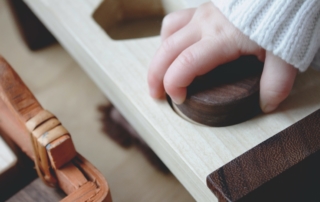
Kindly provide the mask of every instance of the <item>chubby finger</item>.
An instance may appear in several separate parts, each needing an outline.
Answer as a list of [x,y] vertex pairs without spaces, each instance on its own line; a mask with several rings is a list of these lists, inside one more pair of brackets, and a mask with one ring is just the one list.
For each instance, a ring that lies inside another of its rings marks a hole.
[[190,9],[186,9],[174,12],[167,15],[165,17],[163,20],[162,24],[161,33],[161,37],[162,41],[163,41],[171,35],[182,28],[190,22],[195,12],[196,8],[188,8]]
[[175,33],[166,39],[161,45],[159,49],[156,53],[150,65],[148,73],[148,80],[150,95],[155,98],[159,98],[164,95],[163,80],[165,74],[167,70],[171,64],[178,56],[182,51],[186,49],[191,45],[197,42],[201,37],[197,35],[198,33],[194,31],[192,27],[184,27],[184,28]]
[[295,78],[297,73],[297,69],[292,66],[270,52],[266,52],[266,58],[264,67],[260,83],[260,105],[263,112],[267,113],[272,111],[276,109],[281,102],[287,98],[290,93],[294,83]]
[[191,46],[182,52],[177,58],[171,65],[165,74],[164,83],[165,90],[171,98],[177,105],[183,103],[186,97],[187,90],[187,86],[189,86],[196,77],[204,74],[210,71],[216,67],[227,62],[234,60],[239,57],[239,52],[234,49],[230,50],[226,50],[231,46],[226,46],[225,43],[215,41],[210,38],[205,38]]

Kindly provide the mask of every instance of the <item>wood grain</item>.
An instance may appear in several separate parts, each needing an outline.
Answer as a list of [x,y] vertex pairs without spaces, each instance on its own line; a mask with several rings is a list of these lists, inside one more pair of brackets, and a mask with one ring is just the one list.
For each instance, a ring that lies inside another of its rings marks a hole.
[[[192,124],[179,117],[172,109],[166,100],[159,101],[150,98],[146,81],[148,68],[150,62],[161,42],[160,37],[152,37],[128,40],[112,40],[92,17],[92,15],[102,2],[101,0],[85,0],[80,3],[70,0],[61,1],[33,0],[26,0],[27,3],[46,25],[66,49],[75,59],[101,90],[162,160],[197,201],[218,201],[207,187],[206,178],[210,173],[282,130],[309,114],[320,108],[320,94],[315,92],[320,92],[320,73],[311,69],[304,73],[298,75],[293,91],[288,98],[274,113],[261,115],[239,124],[226,127],[206,127]],[[185,8],[191,4],[178,0],[170,3],[177,4],[179,8]],[[100,162],[106,169],[111,165],[97,159],[96,163]],[[113,166],[116,170],[121,167]],[[100,147],[105,147],[101,142]]]
[[320,201],[320,195],[316,187],[320,187],[320,176],[319,172],[320,166],[320,109],[305,118],[258,145],[211,174],[207,177],[207,184],[212,191],[219,199],[219,201],[300,201]]
[[[178,181],[173,175],[164,175],[153,168],[141,153],[135,148],[124,149],[113,142],[103,133],[101,129],[102,125],[99,121],[101,115],[97,109],[98,106],[109,103],[106,97],[65,50],[58,43],[40,51],[33,52],[26,48],[19,34],[7,4],[6,1],[0,1],[0,51],[13,66],[43,106],[58,116],[65,126],[72,134],[72,138],[78,151],[86,157],[92,163],[108,178],[108,182],[112,190],[112,197],[114,201],[171,201],[180,202],[195,201],[192,197]],[[74,116],[81,111],[86,116]],[[1,188],[0,198],[4,195]],[[87,145],[95,145],[94,149]],[[176,1],[170,1],[172,4]]]
[[187,88],[187,97],[184,103],[176,106],[182,113],[192,120],[201,124],[212,126],[226,126],[236,124],[247,120],[258,114],[261,110],[259,106],[259,95],[260,81],[263,65],[255,56],[244,56],[232,62],[220,66],[203,76],[196,78],[194,82]]
[[28,130],[24,126],[24,122],[28,120],[38,113],[41,109],[41,106],[29,90],[23,83],[19,76],[12,71],[8,63],[0,56],[0,99],[0,107],[2,111],[0,118],[0,126],[3,134],[14,134],[9,138],[12,138],[15,143],[21,147],[22,151],[26,153],[30,158],[34,159],[34,156],[32,148]]

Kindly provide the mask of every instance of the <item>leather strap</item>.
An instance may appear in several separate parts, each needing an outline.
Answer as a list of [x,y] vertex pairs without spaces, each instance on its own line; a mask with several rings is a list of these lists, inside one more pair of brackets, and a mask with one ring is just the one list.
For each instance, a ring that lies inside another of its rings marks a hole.
[[[64,135],[68,134],[68,131],[64,127],[60,125],[60,121],[56,118],[55,118],[53,114],[46,110],[41,110],[38,114],[28,121],[27,120],[26,125],[30,133],[30,137],[32,142],[34,154],[35,154],[35,158],[34,162],[35,162],[37,172],[39,176],[48,186],[55,187],[57,186],[57,180],[52,172],[52,168],[47,152],[46,148],[50,143]],[[74,151],[74,156],[70,156],[70,158],[65,161],[68,162],[75,157],[76,153]],[[71,152],[69,151],[61,151],[64,152]]]
[[84,158],[76,152],[71,137],[66,129],[60,123],[53,114],[43,109],[37,100],[6,61],[0,55],[0,130],[2,134],[7,136],[13,140],[27,155],[35,161],[39,175],[48,185],[53,186],[58,185],[68,196],[62,201],[74,201],[75,198],[78,201],[111,201],[110,191],[107,182],[101,173],[90,163]]
[[26,122],[26,127],[27,127],[29,131],[34,131],[36,128],[37,127],[44,122],[50,119],[56,117],[53,114],[46,110],[42,110],[39,112],[32,118]]

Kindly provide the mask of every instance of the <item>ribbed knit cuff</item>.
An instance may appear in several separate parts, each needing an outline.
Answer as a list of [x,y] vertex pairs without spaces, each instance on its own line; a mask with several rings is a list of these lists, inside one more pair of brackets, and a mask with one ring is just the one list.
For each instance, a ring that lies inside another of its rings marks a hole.
[[262,47],[278,56],[301,71],[305,71],[309,66],[320,47],[320,0],[211,0],[231,22],[240,30],[252,40],[256,42]]

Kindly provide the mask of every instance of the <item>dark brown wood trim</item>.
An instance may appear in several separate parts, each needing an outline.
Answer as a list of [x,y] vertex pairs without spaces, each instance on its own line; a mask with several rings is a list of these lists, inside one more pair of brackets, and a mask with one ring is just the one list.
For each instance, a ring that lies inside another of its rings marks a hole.
[[315,201],[320,201],[320,191],[319,193],[320,182],[320,109],[305,118],[258,145],[232,161],[210,174],[207,178],[207,184],[210,189],[219,199],[219,201]]

